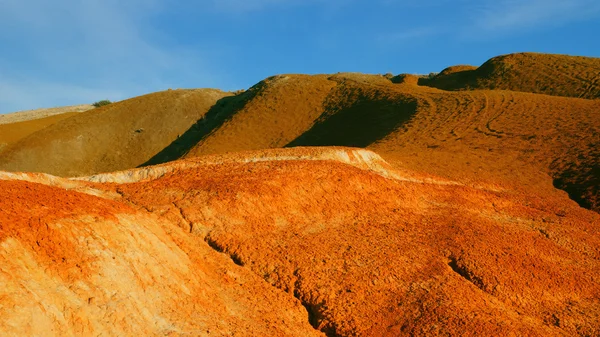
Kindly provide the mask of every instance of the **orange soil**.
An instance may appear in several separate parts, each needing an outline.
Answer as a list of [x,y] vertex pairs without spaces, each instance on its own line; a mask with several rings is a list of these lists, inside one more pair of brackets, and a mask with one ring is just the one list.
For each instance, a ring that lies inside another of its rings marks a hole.
[[319,335],[308,323],[306,312],[299,302],[265,283],[250,271],[240,268],[205,244],[188,236],[175,225],[143,211],[136,211],[125,203],[31,182],[0,179],[0,335],[170,335],[262,335],[266,336]]
[[231,265],[239,264],[273,286],[300,300],[307,309],[310,323],[330,336],[375,335],[595,335],[600,324],[600,246],[600,215],[580,208],[559,191],[543,195],[488,185],[470,187],[448,180],[407,170],[398,172],[363,150],[297,148],[257,152],[193,159],[155,179],[119,184],[95,185],[108,191],[117,191],[130,205],[156,214],[231,258]]
[[[238,95],[225,97],[225,93],[176,91],[153,94],[116,104],[101,113],[90,113],[59,123],[27,137],[0,154],[0,168],[5,170],[40,171],[66,176],[90,174],[165,162],[198,155],[302,145],[333,145],[367,147],[376,150],[393,163],[401,162],[405,166],[463,181],[492,180],[528,188],[544,185],[549,174],[555,186],[568,192],[582,207],[600,210],[600,154],[597,149],[600,142],[600,100],[579,99],[574,97],[594,98],[600,59],[592,58],[524,53],[495,57],[476,69],[470,66],[449,67],[432,79],[407,75],[392,77],[355,74],[319,75],[283,75],[271,77]],[[425,85],[451,89],[481,88],[510,89],[515,91],[490,90],[442,91]],[[567,96],[571,98],[516,92],[527,91]],[[451,85],[440,85],[445,78],[455,82]]]
[[[463,335],[594,335],[600,333],[600,215],[577,207],[565,194],[550,188],[543,194],[491,184],[468,185],[404,168],[396,170],[370,151],[339,148],[295,148],[204,157],[86,179],[108,183],[63,180],[45,176],[5,175],[0,185],[0,267],[9,274],[0,274],[0,304],[20,306],[19,311],[0,311],[0,331],[27,334],[43,331],[134,334],[181,333],[227,335],[235,333],[255,335],[308,335],[319,330],[330,336]],[[71,313],[69,317],[38,309],[54,306]],[[60,188],[81,189],[87,184],[93,196]],[[71,296],[51,289],[75,289]],[[54,185],[49,186],[12,179],[25,179]],[[120,308],[128,309],[128,316],[119,316]],[[27,288],[17,288],[27,278]]]
[[78,114],[80,112],[68,112],[44,118],[25,121],[7,124],[0,124],[0,153],[3,147],[19,141],[27,136],[53,124]]
[[[94,173],[93,177],[66,179],[44,175],[0,173],[0,333],[18,335],[53,334],[230,335],[309,335],[348,336],[474,335],[600,336],[600,139],[600,100],[596,99],[597,59],[550,55],[518,54],[494,58],[475,70],[467,66],[450,67],[432,80],[408,74],[395,77],[355,74],[274,76],[237,95],[211,91],[172,91],[140,97],[64,120],[18,141],[0,155],[0,169],[54,172],[66,176]],[[164,162],[169,163],[113,173],[96,173]],[[356,146],[370,150],[325,146]],[[512,90],[455,90],[471,88]]]

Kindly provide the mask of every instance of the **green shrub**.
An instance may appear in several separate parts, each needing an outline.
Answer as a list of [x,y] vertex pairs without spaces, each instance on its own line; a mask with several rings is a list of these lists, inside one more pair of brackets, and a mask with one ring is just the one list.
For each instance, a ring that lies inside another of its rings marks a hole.
[[102,100],[97,102],[96,102],[92,104],[93,106],[97,108],[103,106],[108,105],[112,103],[110,100]]

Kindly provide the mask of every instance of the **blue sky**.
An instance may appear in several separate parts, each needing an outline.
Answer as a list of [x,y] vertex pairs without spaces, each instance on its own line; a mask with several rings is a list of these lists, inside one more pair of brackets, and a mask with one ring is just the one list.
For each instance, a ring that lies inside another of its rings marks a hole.
[[0,0],[0,113],[36,108],[88,103],[103,99],[118,100],[165,89],[211,87],[232,90],[246,88],[268,76],[283,73],[334,73],[340,71],[353,71],[369,73],[429,73],[457,64],[479,65],[491,57],[514,52],[529,51],[600,57],[600,0],[590,0],[272,0]]

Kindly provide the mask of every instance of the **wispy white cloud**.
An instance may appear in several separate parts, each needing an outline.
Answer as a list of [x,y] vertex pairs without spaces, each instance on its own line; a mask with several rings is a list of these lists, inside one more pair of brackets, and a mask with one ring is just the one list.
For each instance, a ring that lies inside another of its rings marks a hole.
[[[54,1],[38,0],[0,0],[0,43],[11,44],[17,49],[11,57],[11,50],[6,50],[0,57],[0,78],[3,91],[0,95],[0,113],[9,112],[13,109],[29,109],[66,103],[83,103],[104,98],[115,100],[157,90],[181,86],[173,82],[175,75],[193,73],[198,80],[197,86],[206,86],[216,81],[216,76],[201,53],[190,49],[168,44],[168,38],[151,24],[152,16],[167,5],[166,0],[58,0]],[[20,65],[19,58],[29,59]],[[71,86],[65,83],[78,83]]]
[[600,16],[600,3],[596,0],[485,0],[483,1],[471,1],[472,7],[470,18],[473,25],[468,27],[471,35],[486,34],[508,34],[526,30],[538,29],[565,24],[576,21],[585,20]]

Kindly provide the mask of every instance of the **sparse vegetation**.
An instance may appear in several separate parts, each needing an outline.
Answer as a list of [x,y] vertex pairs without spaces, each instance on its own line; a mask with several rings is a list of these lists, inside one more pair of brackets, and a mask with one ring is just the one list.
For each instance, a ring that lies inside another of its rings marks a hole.
[[97,108],[108,105],[112,103],[110,100],[101,100],[92,104],[93,106]]

